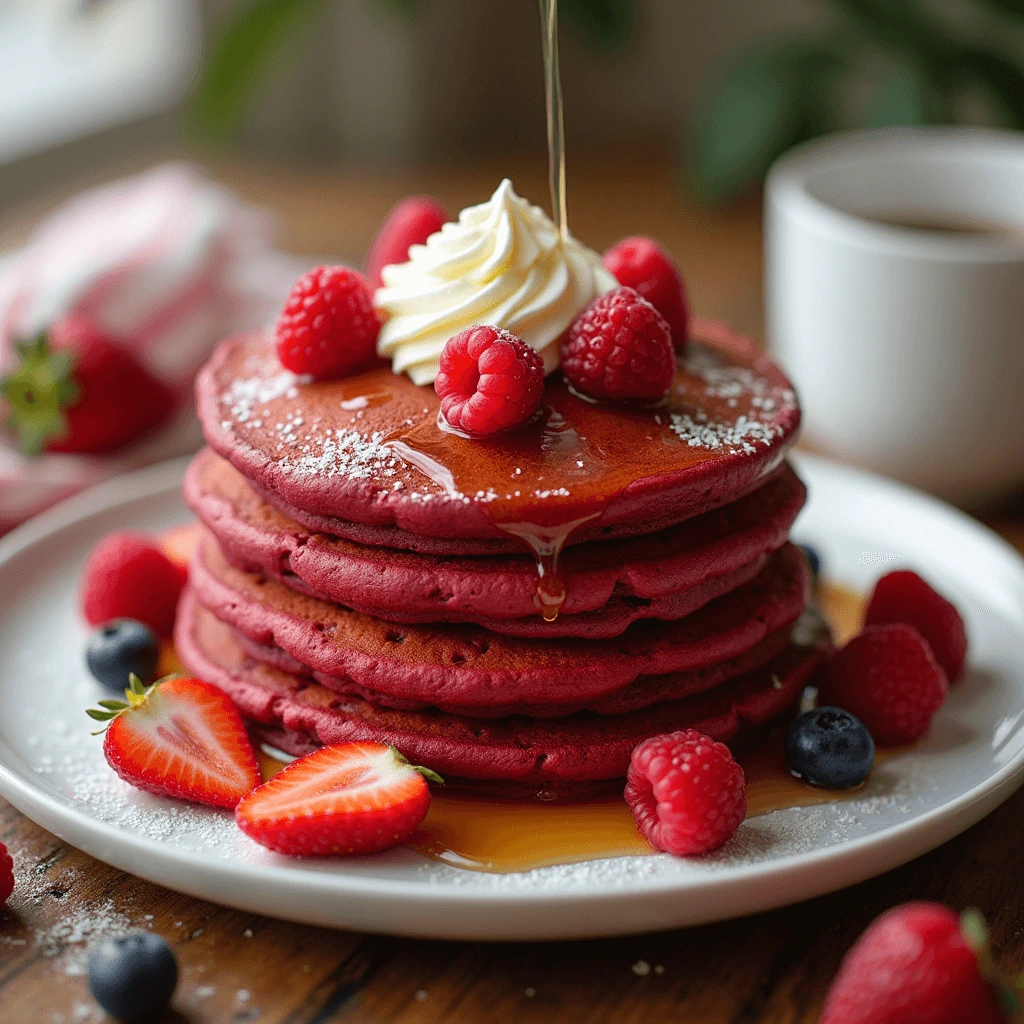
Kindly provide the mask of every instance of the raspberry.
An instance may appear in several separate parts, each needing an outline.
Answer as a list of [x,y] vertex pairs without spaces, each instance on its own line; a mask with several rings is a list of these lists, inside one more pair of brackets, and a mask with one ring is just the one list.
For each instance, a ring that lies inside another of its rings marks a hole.
[[292,287],[276,326],[277,352],[282,365],[296,373],[310,374],[319,379],[330,379],[345,375],[373,358],[380,323],[373,306],[371,292],[366,282],[358,272],[343,266],[320,266],[304,274]]
[[964,934],[956,913],[936,903],[908,903],[889,910],[874,921],[847,954],[827,996],[819,1024],[1004,1024],[993,986],[983,977],[974,945]]
[[569,382],[578,390],[593,397],[626,400],[632,399],[657,400],[665,395],[675,376],[675,360],[668,324],[652,305],[631,288],[620,287],[597,298],[574,320],[562,345],[562,369]]
[[926,732],[934,715],[944,702],[948,689],[948,679],[927,642],[915,628],[901,622],[867,627],[834,656],[827,667],[822,692],[823,702],[842,707],[862,720],[878,744],[893,745],[912,742]]
[[940,595],[914,572],[902,570],[889,573],[878,581],[866,612],[865,623],[871,625],[900,622],[913,626],[927,640],[950,682],[957,680],[963,673],[967,649],[967,638],[963,620],[955,606]]
[[605,253],[603,259],[604,265],[622,285],[633,288],[656,308],[669,325],[675,349],[680,352],[684,350],[689,333],[689,310],[683,280],[675,263],[667,252],[654,239],[644,236],[634,236],[623,239]]
[[143,535],[124,532],[109,534],[91,552],[84,568],[81,589],[81,606],[86,620],[93,626],[118,618],[131,618],[143,622],[161,636],[169,636],[173,629],[178,599],[187,577],[186,570],[170,561],[162,551]]
[[15,882],[13,870],[13,861],[5,845],[0,841],[0,906],[7,902],[13,891]]
[[441,411],[450,426],[471,436],[483,436],[509,429],[527,420],[540,406],[544,385],[544,370],[542,358],[521,339],[502,329],[489,326],[475,326],[465,330],[447,340],[440,357],[440,370],[433,386],[441,399]]
[[389,214],[372,243],[366,260],[366,277],[372,290],[382,285],[381,271],[384,266],[406,262],[411,245],[424,243],[428,237],[438,231],[450,218],[445,208],[435,200],[421,197],[408,197],[396,205]]
[[657,848],[681,856],[706,853],[719,847],[731,837],[746,816],[745,780],[742,768],[736,763],[727,747],[693,729],[648,738],[633,750],[629,769],[625,796],[641,833]]

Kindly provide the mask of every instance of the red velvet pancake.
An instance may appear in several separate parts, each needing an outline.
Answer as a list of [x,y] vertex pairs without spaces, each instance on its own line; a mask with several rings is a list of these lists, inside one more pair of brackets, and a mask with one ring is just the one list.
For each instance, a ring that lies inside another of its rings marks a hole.
[[717,328],[700,325],[665,405],[646,409],[586,401],[571,393],[558,373],[548,378],[541,413],[524,428],[478,441],[439,428],[437,395],[382,366],[339,381],[309,383],[281,370],[268,335],[257,333],[226,340],[205,367],[198,382],[199,411],[210,446],[262,489],[313,515],[458,542],[515,538],[542,554],[567,541],[647,534],[734,500],[756,489],[778,469],[796,435],[800,410],[785,376],[748,341]]
[[749,650],[734,658],[691,671],[638,677],[634,682],[613,694],[587,702],[571,704],[522,704],[471,706],[399,698],[364,687],[348,677],[340,677],[312,669],[280,648],[256,642],[237,630],[233,630],[234,637],[249,656],[283,671],[310,678],[336,693],[358,696],[377,706],[399,710],[422,710],[429,707],[465,717],[496,718],[519,715],[537,718],[563,717],[583,710],[615,715],[641,709],[662,701],[679,699],[707,690],[728,680],[761,668],[784,651],[802,620],[770,634]]
[[259,643],[277,646],[318,672],[351,679],[372,691],[429,703],[474,706],[529,704],[584,704],[615,693],[643,675],[661,675],[705,668],[745,653],[771,633],[793,622],[805,608],[808,580],[804,557],[790,544],[774,554],[754,581],[677,622],[644,621],[633,624],[621,637],[608,640],[555,639],[541,640],[504,636],[470,624],[396,625],[299,594],[277,582],[230,566],[209,534],[205,535],[192,565],[191,580],[198,599],[218,617]]
[[523,636],[614,636],[638,618],[677,619],[753,578],[765,554],[785,544],[789,529],[805,499],[805,489],[789,468],[747,497],[649,537],[579,545],[564,552],[557,568],[566,593],[557,620],[545,623],[536,606],[537,570],[529,556],[441,557],[372,547],[310,531],[258,498],[248,483],[231,465],[208,450],[196,458],[185,479],[185,494],[189,504],[216,536],[224,553],[236,565],[275,577],[293,589],[376,616],[402,622],[472,621],[497,631]]
[[387,711],[358,698],[342,696],[323,687],[249,658],[234,638],[230,628],[199,606],[190,592],[184,597],[175,638],[179,654],[190,671],[226,690],[246,718],[322,745],[368,739],[391,743],[412,760],[452,777],[530,782],[591,781],[624,776],[633,746],[649,736],[692,726],[717,739],[730,740],[742,726],[765,721],[789,707],[818,666],[828,645],[823,635],[810,647],[791,646],[767,667],[703,694],[620,716],[600,716],[584,713],[553,721],[517,717],[498,720],[467,719],[435,711]]

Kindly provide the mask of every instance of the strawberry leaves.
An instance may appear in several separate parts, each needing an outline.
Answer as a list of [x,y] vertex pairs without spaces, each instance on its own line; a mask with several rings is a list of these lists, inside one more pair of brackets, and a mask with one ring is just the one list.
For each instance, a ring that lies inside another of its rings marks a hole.
[[428,781],[440,785],[444,785],[444,779],[436,772],[428,768],[422,766],[412,765],[407,758],[398,749],[391,745],[387,745],[398,763],[403,765],[407,765],[414,771],[419,773]]
[[977,908],[969,908],[962,913],[960,920],[960,929],[964,939],[974,952],[978,962],[979,973],[994,987],[1002,1012],[1011,1021],[1019,1020],[1023,1009],[1022,998],[1024,991],[1024,976],[1019,977],[1012,982],[1003,977],[992,958],[987,925],[982,913]]
[[[178,674],[173,674],[163,677],[147,687],[135,673],[131,673],[129,677],[129,686],[125,691],[126,701],[111,699],[98,700],[99,708],[86,708],[86,714],[95,721],[108,723],[125,712],[143,704],[151,693],[164,683],[172,679],[179,678]],[[105,728],[91,734],[99,735],[105,732]]]
[[69,426],[64,412],[80,399],[80,390],[73,376],[76,360],[75,353],[67,349],[53,350],[46,332],[41,332],[31,340],[15,342],[19,362],[17,368],[0,381],[0,392],[11,408],[5,425],[17,438],[21,452],[30,457],[38,457],[50,440],[66,437]]

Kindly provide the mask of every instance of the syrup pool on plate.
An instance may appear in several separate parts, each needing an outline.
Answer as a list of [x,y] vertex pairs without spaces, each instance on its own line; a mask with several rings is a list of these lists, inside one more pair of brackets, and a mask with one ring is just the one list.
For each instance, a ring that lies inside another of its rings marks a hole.
[[[429,858],[471,870],[504,873],[610,857],[651,855],[657,853],[637,831],[630,809],[620,795],[580,802],[524,803],[435,793],[426,820],[408,845]],[[773,723],[751,735],[736,753],[747,779],[748,818],[782,809],[815,806],[855,797],[861,789],[838,791],[811,786],[790,774],[783,752],[784,723]],[[838,637],[856,632],[863,609],[863,598],[846,586],[825,582],[818,587],[818,602]],[[880,751],[875,762],[888,755]]]

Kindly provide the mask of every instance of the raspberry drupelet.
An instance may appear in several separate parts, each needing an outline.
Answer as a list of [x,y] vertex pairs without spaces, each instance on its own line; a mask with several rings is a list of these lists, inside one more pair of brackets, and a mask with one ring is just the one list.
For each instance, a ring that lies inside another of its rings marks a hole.
[[490,326],[474,326],[448,339],[440,356],[440,369],[434,385],[441,402],[441,411],[449,426],[470,436],[481,437],[510,429],[529,419],[539,408],[544,386],[544,366],[540,355],[519,338],[505,330]]

